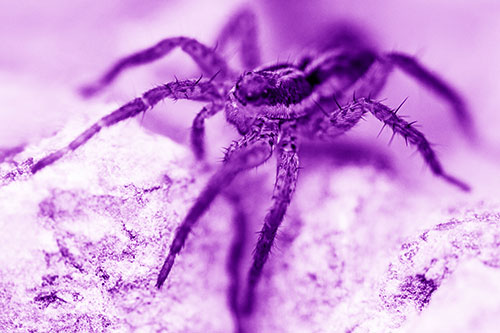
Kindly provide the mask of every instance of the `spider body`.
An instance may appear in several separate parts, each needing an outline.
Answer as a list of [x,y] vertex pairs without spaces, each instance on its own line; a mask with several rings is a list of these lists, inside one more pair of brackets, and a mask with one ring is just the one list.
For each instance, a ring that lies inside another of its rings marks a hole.
[[[175,47],[179,47],[193,59],[210,79],[174,81],[152,89],[106,116],[87,129],[67,146],[38,161],[31,169],[33,174],[48,166],[86,142],[103,128],[145,112],[164,99],[185,99],[207,103],[194,119],[191,134],[191,143],[196,157],[202,159],[204,155],[204,121],[223,109],[228,122],[234,125],[242,136],[228,147],[222,164],[210,179],[178,228],[168,254],[160,271],[156,285],[159,289],[167,278],[191,230],[213,201],[241,172],[261,165],[277,152],[277,170],[271,208],[266,217],[254,252],[253,263],[249,272],[244,304],[240,306],[233,288],[230,305],[237,317],[252,311],[254,300],[254,292],[275,237],[294,192],[299,170],[298,150],[301,138],[330,140],[352,128],[368,112],[417,148],[435,175],[464,190],[469,186],[445,172],[424,135],[396,114],[398,112],[375,100],[393,69],[398,67],[450,103],[459,123],[467,134],[472,135],[472,126],[469,114],[460,96],[444,81],[426,69],[413,57],[395,52],[379,54],[359,42],[344,42],[342,37],[330,47],[309,52],[296,62],[276,64],[255,68],[260,61],[256,36],[255,18],[250,11],[244,10],[233,17],[219,35],[219,47],[222,52],[228,40],[241,40],[242,64],[246,70],[240,75],[230,67],[218,52],[191,38],[181,37],[167,38],[154,46],[131,55],[119,61],[98,81],[82,90],[85,96],[95,93],[111,83],[117,75],[127,68],[154,61],[167,54]],[[234,280],[238,278],[233,267],[230,274]]]
[[[324,105],[331,106],[332,102],[344,101],[344,97],[348,95],[347,90],[360,80],[377,61],[374,71],[369,77],[370,82],[356,87],[351,91],[362,96],[376,95],[384,85],[385,81],[393,66],[388,58],[378,57],[376,53],[358,41],[352,41],[347,45],[334,45],[322,51],[318,50],[311,51],[295,63],[280,63],[247,72],[241,76],[229,94],[229,104],[225,107],[227,120],[236,126],[241,134],[245,134],[258,116],[264,116],[268,118],[285,120],[305,118],[300,120],[300,124],[306,124],[315,118],[314,114]],[[329,130],[328,137],[332,138],[343,133],[354,125],[361,118],[362,113],[351,110],[350,114],[346,116],[350,119],[349,126],[340,126],[343,130]],[[301,129],[301,133],[317,137],[318,132],[305,131]],[[337,124],[343,123],[339,118]],[[325,139],[324,135],[319,137]]]

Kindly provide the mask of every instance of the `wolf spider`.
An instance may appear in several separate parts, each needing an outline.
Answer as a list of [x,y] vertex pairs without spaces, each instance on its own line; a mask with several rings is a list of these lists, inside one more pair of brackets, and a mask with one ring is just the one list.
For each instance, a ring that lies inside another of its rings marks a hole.
[[[298,151],[301,138],[331,140],[348,131],[368,112],[416,148],[435,175],[465,191],[469,190],[468,185],[445,172],[431,146],[423,134],[397,114],[399,108],[393,109],[374,99],[379,94],[392,70],[397,67],[449,103],[463,131],[469,136],[473,136],[473,126],[464,102],[451,86],[420,64],[414,57],[399,52],[377,53],[358,38],[333,37],[329,47],[310,51],[295,62],[285,62],[259,67],[260,59],[255,18],[251,11],[243,10],[236,14],[221,31],[218,40],[218,49],[211,48],[191,38],[177,37],[164,39],[155,45],[123,58],[111,67],[97,82],[82,89],[82,94],[88,97],[102,90],[126,69],[157,60],[179,47],[197,63],[206,78],[172,81],[147,91],[96,122],[65,147],[43,158],[32,166],[31,171],[35,174],[85,143],[102,129],[147,111],[165,98],[207,102],[194,119],[191,134],[191,145],[197,159],[204,159],[204,121],[224,109],[227,121],[236,127],[242,137],[227,148],[222,164],[210,179],[176,231],[174,239],[157,279],[156,286],[160,289],[171,271],[175,258],[182,248],[191,230],[213,201],[241,172],[261,165],[277,151],[277,170],[270,211],[266,215],[253,256],[253,262],[249,271],[244,305],[239,308],[234,295],[231,304],[234,313],[251,313],[254,301],[253,295],[277,232],[292,198],[297,180],[299,167]],[[238,42],[241,53],[241,63],[245,70],[242,74],[230,67],[221,54],[230,42]]]

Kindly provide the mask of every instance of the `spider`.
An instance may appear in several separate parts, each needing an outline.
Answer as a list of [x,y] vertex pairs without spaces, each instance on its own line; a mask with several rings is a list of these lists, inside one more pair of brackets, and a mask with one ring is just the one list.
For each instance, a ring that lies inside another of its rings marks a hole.
[[[153,46],[137,52],[118,61],[96,82],[83,88],[82,94],[88,97],[101,91],[126,69],[157,60],[179,47],[196,62],[205,76],[197,79],[177,80],[157,86],[105,116],[82,133],[66,146],[39,160],[30,168],[33,174],[54,163],[65,155],[83,145],[102,129],[145,112],[164,99],[183,99],[207,103],[194,118],[191,134],[191,145],[196,158],[202,160],[205,154],[204,131],[205,120],[224,110],[227,122],[235,126],[241,137],[227,148],[222,164],[211,177],[176,231],[174,239],[157,278],[156,287],[161,288],[171,271],[176,257],[180,252],[191,230],[216,197],[242,172],[259,166],[275,155],[277,159],[277,171],[270,210],[267,214],[254,251],[252,264],[248,274],[245,302],[241,309],[232,310],[250,314],[254,305],[254,293],[277,232],[293,196],[299,172],[299,148],[303,139],[332,141],[340,135],[350,130],[366,113],[370,113],[396,134],[403,136],[408,143],[416,147],[434,174],[464,191],[469,191],[469,186],[444,170],[425,136],[397,113],[402,104],[393,110],[376,99],[394,68],[398,68],[438,95],[449,103],[463,131],[472,138],[474,132],[470,116],[460,95],[447,83],[420,64],[414,57],[398,52],[378,53],[357,38],[348,38],[340,33],[328,46],[309,51],[296,62],[282,62],[260,67],[260,53],[257,41],[256,17],[251,10],[244,9],[234,15],[223,28],[219,36],[217,49],[209,47],[192,38],[182,37],[166,38]],[[241,53],[241,63],[245,69],[242,74],[229,66],[221,54],[230,42],[238,42]]]

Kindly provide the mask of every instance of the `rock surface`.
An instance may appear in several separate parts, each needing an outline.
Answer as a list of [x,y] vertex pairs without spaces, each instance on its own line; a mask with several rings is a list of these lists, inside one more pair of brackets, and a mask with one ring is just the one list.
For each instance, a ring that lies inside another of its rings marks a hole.
[[[92,122],[75,120],[56,135],[6,160],[0,167],[3,185],[0,189],[1,260],[0,267],[0,326],[2,331],[23,332],[232,332],[234,324],[226,302],[226,290],[229,282],[225,264],[232,234],[232,207],[224,197],[218,199],[195,229],[178,259],[164,288],[159,291],[154,287],[156,275],[177,227],[211,173],[194,160],[188,150],[165,137],[150,133],[132,120],[103,131],[81,148],[33,176],[26,173],[32,161],[65,144]],[[246,321],[247,329],[262,332],[495,332],[500,320],[500,273],[500,205],[494,201],[482,201],[477,196],[460,193],[428,175],[424,177],[434,185],[408,188],[394,172],[375,163],[337,163],[313,155],[304,157],[306,167],[301,172],[298,188],[259,286],[257,312]],[[249,187],[243,189],[246,197],[258,203],[252,212],[252,235],[256,232],[266,211],[273,180],[273,162],[258,172],[248,172]],[[107,105],[94,111],[101,116],[111,108]]]
[[[0,320],[1,331],[66,332],[140,331],[147,332],[161,330],[169,332],[204,331],[227,331],[231,321],[225,305],[225,283],[224,264],[212,264],[223,259],[225,243],[218,241],[225,228],[200,226],[195,232],[197,240],[184,249],[185,259],[179,259],[176,268],[178,274],[172,275],[166,288],[159,291],[154,287],[157,273],[173,235],[173,231],[184,215],[206,177],[193,163],[188,152],[182,147],[163,137],[148,133],[134,120],[104,131],[80,149],[32,177],[8,174],[0,194],[2,235],[1,294],[2,310]],[[41,143],[43,147],[58,148],[87,125],[81,125],[64,129],[60,134]],[[38,147],[24,151],[18,159],[25,161],[27,156],[42,157],[47,149]],[[13,163],[2,165],[2,170],[12,169]],[[193,257],[188,253],[201,253]],[[218,216],[216,211],[208,216]]]

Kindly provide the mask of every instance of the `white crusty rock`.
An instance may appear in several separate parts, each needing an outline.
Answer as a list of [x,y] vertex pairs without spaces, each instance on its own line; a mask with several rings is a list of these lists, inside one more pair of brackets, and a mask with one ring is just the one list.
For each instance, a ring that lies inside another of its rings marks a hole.
[[[195,161],[187,149],[165,137],[150,133],[133,120],[104,130],[82,147],[33,176],[28,171],[31,163],[72,140],[89,122],[75,121],[57,134],[5,161],[0,167],[3,185],[0,189],[1,260],[0,267],[0,327],[2,331],[57,332],[231,332],[235,327],[225,298],[229,280],[225,265],[233,232],[231,204],[223,197],[217,199],[190,236],[162,290],[155,289],[156,277],[177,227],[217,164],[208,171]],[[498,327],[500,279],[500,209],[498,205],[472,201],[467,195],[445,187],[406,189],[392,169],[384,168],[378,163],[343,163],[313,154],[304,157],[306,167],[302,169],[296,193],[257,291],[257,313],[243,322],[246,328],[258,332],[492,332]],[[250,248],[269,204],[274,173],[271,162],[260,170],[262,177],[252,170],[244,176],[249,184],[241,193],[256,206],[246,211],[251,215]]]
[[[149,133],[135,121],[127,121],[112,128],[104,130],[82,147],[32,176],[26,173],[32,157],[37,159],[66,144],[88,124],[71,124],[56,136],[45,140],[36,147],[30,147],[13,159],[21,163],[7,162],[1,166],[4,185],[0,190],[0,212],[2,261],[0,267],[0,323],[1,331],[66,332],[140,331],[147,332],[163,330],[167,332],[208,331],[227,331],[232,324],[225,302],[224,248],[223,235],[228,232],[227,228],[204,224],[195,230],[195,242],[189,242],[176,263],[174,273],[161,291],[155,288],[156,277],[175,230],[206,179],[207,174],[194,164],[190,154],[185,148],[162,136]],[[220,219],[215,211],[207,217]]]

